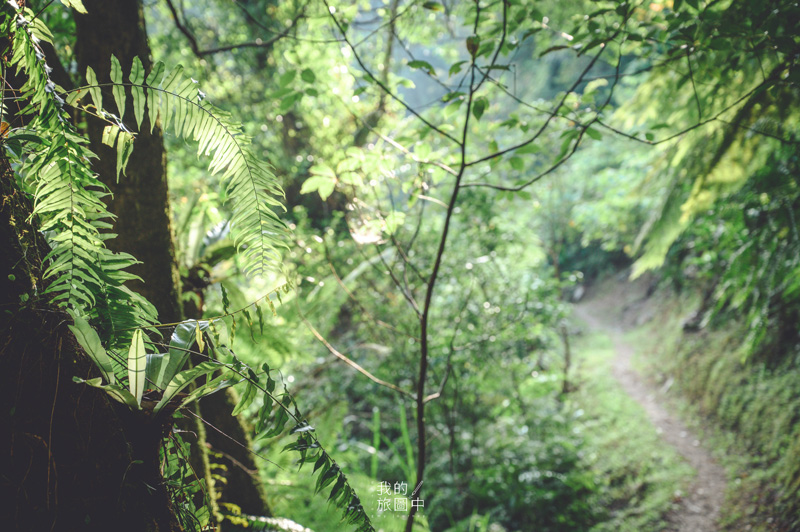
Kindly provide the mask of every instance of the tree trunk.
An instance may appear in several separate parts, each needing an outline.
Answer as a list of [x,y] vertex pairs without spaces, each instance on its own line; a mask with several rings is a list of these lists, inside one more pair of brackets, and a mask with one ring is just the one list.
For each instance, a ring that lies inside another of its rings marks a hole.
[[[119,235],[108,243],[113,249],[130,253],[143,263],[132,271],[145,281],[133,287],[155,305],[162,323],[178,322],[185,317],[181,303],[181,287],[171,226],[163,135],[160,124],[156,124],[151,136],[147,117],[136,140],[126,175],[116,179],[115,153],[101,142],[105,122],[88,116],[89,135],[92,149],[102,157],[94,167],[101,179],[114,193],[108,209],[119,217],[113,230]],[[192,444],[192,464],[196,471],[206,477],[212,510],[218,513],[220,502],[235,504],[247,513],[264,516],[271,514],[253,456],[249,451],[247,434],[239,419],[230,416],[235,405],[229,393],[219,393],[205,398],[200,406],[192,407],[198,417],[190,415],[183,427],[198,437],[186,436]],[[110,81],[110,58],[113,54],[120,61],[124,74],[128,73],[134,57],[139,56],[147,73],[152,65],[141,3],[128,0],[84,0],[89,15],[75,15],[77,30],[76,54],[80,71],[85,72],[87,67],[92,67],[101,83]],[[132,99],[128,98],[127,116],[133,116]],[[204,420],[221,431],[205,426],[199,417],[201,412]],[[114,102],[109,90],[103,102]],[[208,450],[217,451],[218,456],[208,457]],[[215,481],[212,472],[223,478],[223,482]],[[202,308],[198,313],[187,317],[200,319]],[[231,438],[245,445],[236,445]]]
[[141,432],[123,418],[134,415],[126,409],[111,403],[104,393],[72,381],[73,376],[87,377],[96,371],[92,362],[80,349],[66,326],[71,318],[38,296],[44,288],[42,277],[42,257],[47,253],[47,246],[37,229],[26,223],[31,211],[29,201],[16,187],[16,180],[5,157],[0,159],[0,307],[3,313],[0,323],[0,360],[3,370],[0,375],[0,496],[6,511],[3,516],[3,530],[36,531],[112,530],[164,532],[180,530],[158,470],[158,461],[139,463],[136,457],[145,449],[158,449],[160,432]]
[[[119,235],[108,243],[112,250],[128,252],[141,262],[130,270],[144,279],[144,283],[131,286],[156,306],[161,323],[177,322],[182,318],[180,299],[180,281],[174,249],[169,207],[165,152],[161,127],[157,123],[150,135],[149,119],[145,117],[141,131],[137,136],[125,176],[116,177],[116,155],[114,150],[102,144],[102,133],[106,123],[90,115],[87,119],[91,148],[101,158],[92,165],[114,196],[109,200],[108,210],[118,216],[113,231]],[[84,4],[88,11],[87,15],[75,14],[77,35],[76,56],[80,72],[85,73],[88,66],[94,70],[100,83],[110,82],[110,56],[116,56],[125,74],[129,73],[134,57],[139,57],[147,73],[152,66],[141,2],[128,0],[86,0]],[[104,101],[110,108],[114,101],[109,89],[104,94]],[[129,96],[126,116],[133,116],[132,100]]]

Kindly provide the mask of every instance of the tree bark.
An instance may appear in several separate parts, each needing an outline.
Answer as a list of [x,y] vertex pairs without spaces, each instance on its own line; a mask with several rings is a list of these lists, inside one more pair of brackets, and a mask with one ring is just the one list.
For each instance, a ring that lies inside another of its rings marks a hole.
[[[144,279],[144,283],[132,287],[156,306],[161,323],[177,322],[182,318],[180,299],[180,280],[174,248],[169,206],[165,151],[160,124],[156,124],[151,135],[148,117],[142,124],[142,130],[137,136],[126,173],[117,180],[115,151],[102,144],[102,133],[106,123],[90,115],[87,119],[92,150],[101,158],[92,166],[113,193],[107,208],[118,217],[113,230],[119,236],[108,243],[112,250],[129,252],[142,263],[130,270]],[[84,4],[88,11],[87,15],[75,14],[77,35],[76,56],[80,72],[85,73],[88,66],[94,70],[100,83],[110,82],[110,58],[113,54],[120,62],[125,76],[130,70],[134,57],[139,57],[146,72],[150,71],[152,63],[141,2],[126,0],[86,0]],[[112,91],[108,90],[103,92],[106,106],[113,106]],[[132,100],[129,96],[126,116],[133,117]]]
[[92,362],[80,349],[66,326],[70,317],[39,296],[44,288],[42,260],[48,248],[38,230],[27,222],[31,209],[28,198],[17,189],[15,178],[7,160],[0,155],[0,327],[0,362],[3,368],[0,377],[0,497],[6,510],[3,515],[3,530],[34,531],[112,530],[161,532],[181,530],[158,471],[158,458],[149,464],[137,462],[137,456],[149,449],[159,449],[160,431],[144,432],[122,418],[134,415],[126,409],[112,404],[102,392],[72,381],[73,376],[87,377],[96,371]]
[[[116,179],[115,153],[102,143],[102,133],[105,123],[93,117],[87,117],[92,150],[101,155],[100,162],[93,166],[114,195],[108,209],[118,216],[114,230],[119,235],[108,243],[111,248],[130,253],[143,263],[133,270],[145,283],[133,287],[157,307],[161,323],[177,322],[185,317],[200,319],[202,308],[187,317],[181,304],[181,282],[177,265],[170,217],[165,152],[160,124],[155,125],[152,136],[147,117],[136,139],[126,175]],[[192,445],[192,463],[195,470],[206,478],[212,509],[218,515],[220,502],[235,504],[247,513],[264,516],[271,515],[253,455],[249,451],[247,432],[238,418],[230,416],[235,405],[229,393],[220,393],[205,398],[201,404],[192,408],[198,417],[190,415],[182,428],[197,435],[197,439],[187,436]],[[147,73],[152,65],[141,2],[126,0],[84,0],[89,15],[75,14],[77,31],[76,55],[81,73],[91,66],[101,83],[110,81],[110,58],[113,54],[120,61],[124,74],[128,73],[134,57],[139,57]],[[112,106],[113,97],[108,90],[103,100]],[[126,116],[133,116],[132,103],[129,96]],[[225,482],[215,482],[212,472],[224,478]],[[205,426],[199,416],[202,411],[202,419],[221,431]],[[218,451],[219,456],[209,458],[208,450]],[[236,445],[231,438],[245,445]]]

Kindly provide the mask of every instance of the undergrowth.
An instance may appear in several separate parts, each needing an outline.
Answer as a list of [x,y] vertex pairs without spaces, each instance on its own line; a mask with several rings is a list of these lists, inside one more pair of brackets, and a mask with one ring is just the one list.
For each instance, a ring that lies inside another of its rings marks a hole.
[[595,476],[596,490],[592,496],[592,506],[597,510],[599,521],[590,529],[595,532],[661,530],[666,527],[665,516],[671,509],[677,496],[693,476],[691,468],[680,460],[675,451],[662,441],[643,409],[621,389],[611,373],[612,362],[615,354],[610,338],[600,333],[588,332],[576,341],[575,350],[578,355],[578,390],[571,399],[584,411],[584,421],[582,427],[587,455],[583,458]]
[[742,326],[732,321],[714,330],[707,328],[695,333],[683,333],[682,324],[688,311],[696,307],[698,300],[693,294],[675,295],[662,291],[658,317],[639,332],[638,339],[651,347],[654,354],[649,371],[662,380],[674,379],[673,394],[690,418],[711,420],[715,426],[711,430],[713,444],[725,455],[724,464],[735,478],[720,522],[726,530],[780,531],[800,529],[800,393],[800,354],[795,346],[773,344],[754,356],[744,357]]

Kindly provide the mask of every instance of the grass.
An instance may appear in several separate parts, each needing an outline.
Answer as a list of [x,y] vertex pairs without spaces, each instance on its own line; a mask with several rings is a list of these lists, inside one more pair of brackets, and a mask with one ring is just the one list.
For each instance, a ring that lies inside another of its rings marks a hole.
[[590,454],[585,457],[586,465],[594,472],[597,488],[592,506],[605,509],[603,519],[592,528],[592,532],[658,531],[666,528],[665,516],[672,508],[677,495],[688,486],[694,474],[671,447],[663,442],[641,406],[632,399],[622,390],[613,376],[611,369],[615,354],[610,337],[601,333],[590,331],[575,341],[575,349],[578,366],[578,390],[569,397],[584,412],[582,428],[585,438],[585,448]]
[[[341,511],[328,502],[327,497],[330,488],[312,496],[318,476],[311,476],[312,466],[307,464],[300,472],[294,463],[295,455],[278,452],[291,438],[284,442],[280,438],[263,449],[261,453],[278,463],[283,469],[267,463],[262,464],[262,478],[269,479],[267,488],[274,515],[286,517],[316,532],[352,532],[353,526],[343,522]],[[396,510],[392,507],[387,511],[378,512],[379,498],[388,498],[379,494],[379,482],[360,470],[358,463],[364,461],[365,450],[358,447],[343,445],[339,438],[342,428],[341,420],[346,412],[346,404],[332,404],[329,410],[315,417],[315,425],[321,440],[345,471],[350,485],[355,489],[377,532],[403,532],[408,512]],[[428,528],[423,511],[418,516],[415,531],[426,532]],[[393,506],[395,498],[402,498],[393,494],[389,498]],[[335,441],[338,445],[327,443]]]

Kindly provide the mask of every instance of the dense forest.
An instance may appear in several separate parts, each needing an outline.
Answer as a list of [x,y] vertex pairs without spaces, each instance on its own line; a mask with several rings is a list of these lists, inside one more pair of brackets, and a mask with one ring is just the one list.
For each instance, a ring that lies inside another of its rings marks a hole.
[[800,530],[800,164],[800,6],[786,0],[348,0],[9,0],[0,7],[3,94],[0,125],[0,363],[1,489],[4,530],[500,532]]

